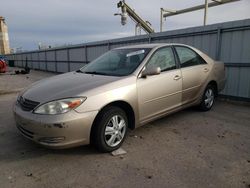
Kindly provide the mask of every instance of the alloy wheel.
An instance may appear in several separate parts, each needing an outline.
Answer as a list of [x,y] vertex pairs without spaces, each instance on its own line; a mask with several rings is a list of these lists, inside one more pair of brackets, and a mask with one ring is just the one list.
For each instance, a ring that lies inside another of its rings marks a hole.
[[126,123],[125,119],[121,116],[119,115],[115,115],[111,117],[111,118],[106,125],[105,130],[105,141],[108,146],[113,147],[114,147],[121,143],[125,135],[126,131]]
[[214,100],[214,93],[212,89],[210,88],[206,90],[205,96],[205,100],[204,103],[205,101],[205,105],[207,108],[211,108],[212,104],[213,106]]

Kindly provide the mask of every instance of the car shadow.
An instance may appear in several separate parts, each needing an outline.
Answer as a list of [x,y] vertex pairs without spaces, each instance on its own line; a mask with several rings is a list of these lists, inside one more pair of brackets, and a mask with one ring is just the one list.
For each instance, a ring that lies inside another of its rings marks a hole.
[[29,140],[25,138],[17,131],[7,134],[4,139],[9,141],[5,147],[0,152],[0,162],[8,162],[24,160],[31,159],[40,158],[47,155],[53,156],[71,156],[78,155],[85,156],[102,154],[96,150],[91,146],[90,145],[74,147],[75,148],[61,149],[54,149],[46,148]]
[[[7,142],[7,144],[4,143],[0,144],[2,146],[2,150],[0,152],[0,162],[5,161],[3,162],[8,162],[38,158],[48,155],[57,156],[72,156],[79,155],[83,156],[100,155],[105,155],[105,153],[100,153],[93,147],[89,145],[85,146],[81,146],[67,149],[52,149],[46,148],[27,139],[22,136],[17,130],[13,128],[9,133],[5,135],[0,135],[3,137],[0,139]],[[149,129],[148,130],[160,127],[168,129],[172,127],[176,129],[177,128],[174,124],[168,122],[175,122],[175,120],[180,118],[185,119],[185,117],[193,113],[200,112],[195,108],[188,108],[178,112],[151,122],[135,130],[128,132],[127,142],[136,134],[140,135],[140,134],[145,132],[145,129]],[[150,134],[150,131],[146,131],[146,134]],[[180,125],[184,127],[186,125]],[[126,139],[125,144],[126,146]]]

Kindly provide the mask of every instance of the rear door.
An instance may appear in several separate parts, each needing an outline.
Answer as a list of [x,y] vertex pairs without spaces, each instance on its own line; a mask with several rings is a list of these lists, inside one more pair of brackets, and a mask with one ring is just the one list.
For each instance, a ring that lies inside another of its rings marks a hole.
[[158,75],[148,76],[145,78],[138,78],[137,81],[138,100],[140,121],[143,122],[151,119],[160,114],[177,107],[181,105],[181,96],[182,84],[181,73],[179,68],[177,68],[175,59],[173,51],[171,47],[162,47],[155,52],[151,57],[147,63],[146,68],[150,66],[159,67],[161,68],[161,73]]
[[199,93],[202,87],[202,85],[205,81],[209,72],[209,67],[207,63],[192,49],[185,46],[175,46],[175,50],[177,54],[179,60],[183,82],[182,89],[182,103],[185,104],[189,102],[191,102],[195,100],[199,97]]

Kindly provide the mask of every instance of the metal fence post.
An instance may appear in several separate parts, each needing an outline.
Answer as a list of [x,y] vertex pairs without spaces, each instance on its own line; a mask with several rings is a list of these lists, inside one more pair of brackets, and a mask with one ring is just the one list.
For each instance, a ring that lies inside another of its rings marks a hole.
[[108,52],[110,49],[110,42],[107,43],[108,48]]
[[22,66],[20,67],[24,67],[23,63],[24,64],[23,54],[21,55],[22,59]]
[[32,70],[33,68],[33,59],[32,61],[33,57],[32,59],[32,52],[30,55],[31,67]]
[[54,52],[55,58],[55,72],[57,72],[57,55],[56,51],[57,53],[56,49]]
[[216,55],[215,59],[218,60],[220,59],[221,45],[221,38],[222,30],[219,26],[217,30],[216,46]]
[[28,56],[26,55],[25,63],[25,67],[28,67]]
[[68,68],[68,72],[70,72],[70,59],[69,52],[69,48],[67,48],[67,62]]
[[88,63],[88,59],[87,50],[87,45],[85,45],[85,59],[86,65]]
[[148,43],[151,43],[151,35],[149,33],[148,38]]
[[37,53],[38,57],[37,55],[38,59],[38,70],[40,70],[40,57],[39,52]]
[[45,51],[45,70],[47,71],[48,70],[47,65],[48,61],[47,63],[47,51]]

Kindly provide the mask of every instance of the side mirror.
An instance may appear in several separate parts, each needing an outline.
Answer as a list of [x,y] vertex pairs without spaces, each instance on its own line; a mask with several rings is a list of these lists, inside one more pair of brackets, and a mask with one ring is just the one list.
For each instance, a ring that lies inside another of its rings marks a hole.
[[161,68],[159,67],[148,67],[144,69],[141,74],[141,77],[145,78],[147,76],[153,75],[157,75],[161,73]]

